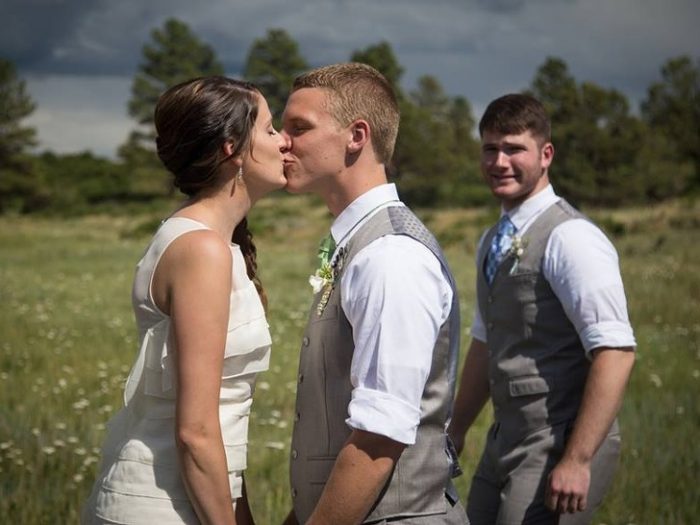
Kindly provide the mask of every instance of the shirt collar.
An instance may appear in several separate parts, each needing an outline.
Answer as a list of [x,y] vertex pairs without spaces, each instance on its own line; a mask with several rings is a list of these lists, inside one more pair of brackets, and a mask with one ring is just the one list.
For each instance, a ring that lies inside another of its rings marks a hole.
[[526,226],[528,226],[540,213],[560,199],[555,193],[551,183],[542,190],[519,205],[506,212],[502,210],[502,215],[508,215],[515,226],[518,232],[523,232]]
[[377,210],[384,204],[388,204],[393,201],[398,201],[399,199],[395,184],[391,183],[387,183],[375,187],[358,197],[338,215],[331,227],[331,233],[335,241],[340,245],[355,227],[359,225],[365,218],[369,218],[370,211]]

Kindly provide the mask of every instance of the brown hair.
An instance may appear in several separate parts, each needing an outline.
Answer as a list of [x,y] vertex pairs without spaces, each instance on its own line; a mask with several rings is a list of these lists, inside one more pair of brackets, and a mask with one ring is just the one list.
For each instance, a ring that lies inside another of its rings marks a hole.
[[340,125],[345,126],[357,119],[365,119],[370,125],[373,149],[377,160],[384,165],[389,165],[392,157],[398,131],[400,116],[398,104],[392,86],[384,76],[369,65],[358,63],[343,63],[322,67],[296,77],[291,92],[304,88],[325,88],[328,92],[328,111]]
[[542,103],[532,96],[524,94],[508,94],[493,100],[487,107],[479,123],[479,130],[481,137],[486,130],[503,134],[518,134],[529,130],[535,138],[542,143],[551,141],[551,125],[549,117]]
[[[260,92],[253,84],[221,76],[210,76],[193,79],[171,87],[161,95],[155,108],[154,121],[157,134],[156,141],[157,153],[162,163],[174,176],[174,184],[183,193],[191,197],[204,194],[216,189],[225,181],[220,168],[225,160],[239,156],[245,151],[252,151],[252,134],[258,113],[258,97]],[[266,295],[257,274],[256,249],[245,218],[236,226],[231,240],[240,246],[246,263],[247,274],[254,283],[262,301],[266,305]],[[228,141],[236,145],[230,156],[225,155],[223,147]]]
[[267,309],[267,296],[257,273],[257,249],[253,241],[253,236],[247,225],[247,217],[244,217],[242,221],[236,226],[232,236],[232,242],[240,246],[243,255],[246,263],[247,274],[254,284],[266,311]]

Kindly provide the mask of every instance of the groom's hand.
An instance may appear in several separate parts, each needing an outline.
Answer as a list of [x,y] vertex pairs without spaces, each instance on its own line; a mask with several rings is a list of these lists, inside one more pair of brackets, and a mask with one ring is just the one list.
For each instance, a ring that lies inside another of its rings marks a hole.
[[451,425],[448,428],[447,432],[450,439],[458,456],[460,456],[464,447],[466,433],[457,431]]

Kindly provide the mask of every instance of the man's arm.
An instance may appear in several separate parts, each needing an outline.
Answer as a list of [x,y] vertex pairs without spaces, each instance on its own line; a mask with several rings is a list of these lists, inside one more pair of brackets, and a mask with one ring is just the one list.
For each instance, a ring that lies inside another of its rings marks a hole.
[[465,435],[482,409],[489,396],[488,365],[488,351],[487,344],[477,339],[472,339],[470,347],[464,363],[458,392],[455,399],[452,420],[448,429],[448,433],[458,453],[461,454],[464,445]]
[[592,351],[592,363],[587,380],[581,405],[572,433],[568,441],[562,458],[549,475],[545,503],[551,510],[564,513],[581,511],[586,508],[590,481],[590,469],[592,459],[608,432],[620,408],[626,385],[634,363],[635,355],[632,348],[599,348]]
[[338,455],[331,474],[318,503],[306,525],[348,525],[361,523],[370,511],[391,474],[395,465],[406,445],[380,435],[359,430],[354,430]]

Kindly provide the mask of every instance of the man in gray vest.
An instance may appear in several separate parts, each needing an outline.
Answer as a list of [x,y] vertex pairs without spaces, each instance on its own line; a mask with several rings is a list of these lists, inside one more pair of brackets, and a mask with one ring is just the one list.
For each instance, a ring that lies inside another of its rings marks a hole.
[[533,97],[517,94],[500,97],[489,104],[480,122],[482,174],[502,207],[501,220],[482,237],[477,256],[477,303],[472,330],[472,342],[466,359],[449,432],[461,452],[465,434],[491,395],[495,421],[488,433],[485,449],[471,485],[466,511],[472,524],[589,523],[613,476],[621,443],[616,417],[634,360],[635,339],[628,320],[626,301],[615,248],[596,226],[552,191],[547,173],[555,151],[550,139],[550,121],[542,105]]
[[458,299],[452,276],[438,244],[422,223],[400,202],[394,184],[387,184],[385,169],[392,156],[399,120],[398,104],[389,82],[372,67],[351,63],[324,67],[297,77],[283,115],[283,131],[291,145],[284,158],[288,192],[312,192],[322,197],[335,219],[320,252],[320,267],[310,280],[314,289],[314,297],[301,348],[290,464],[293,510],[285,522],[336,525],[365,523],[458,524],[468,523],[463,508],[458,502],[450,479],[456,464],[446,433],[454,391],[459,338]]

